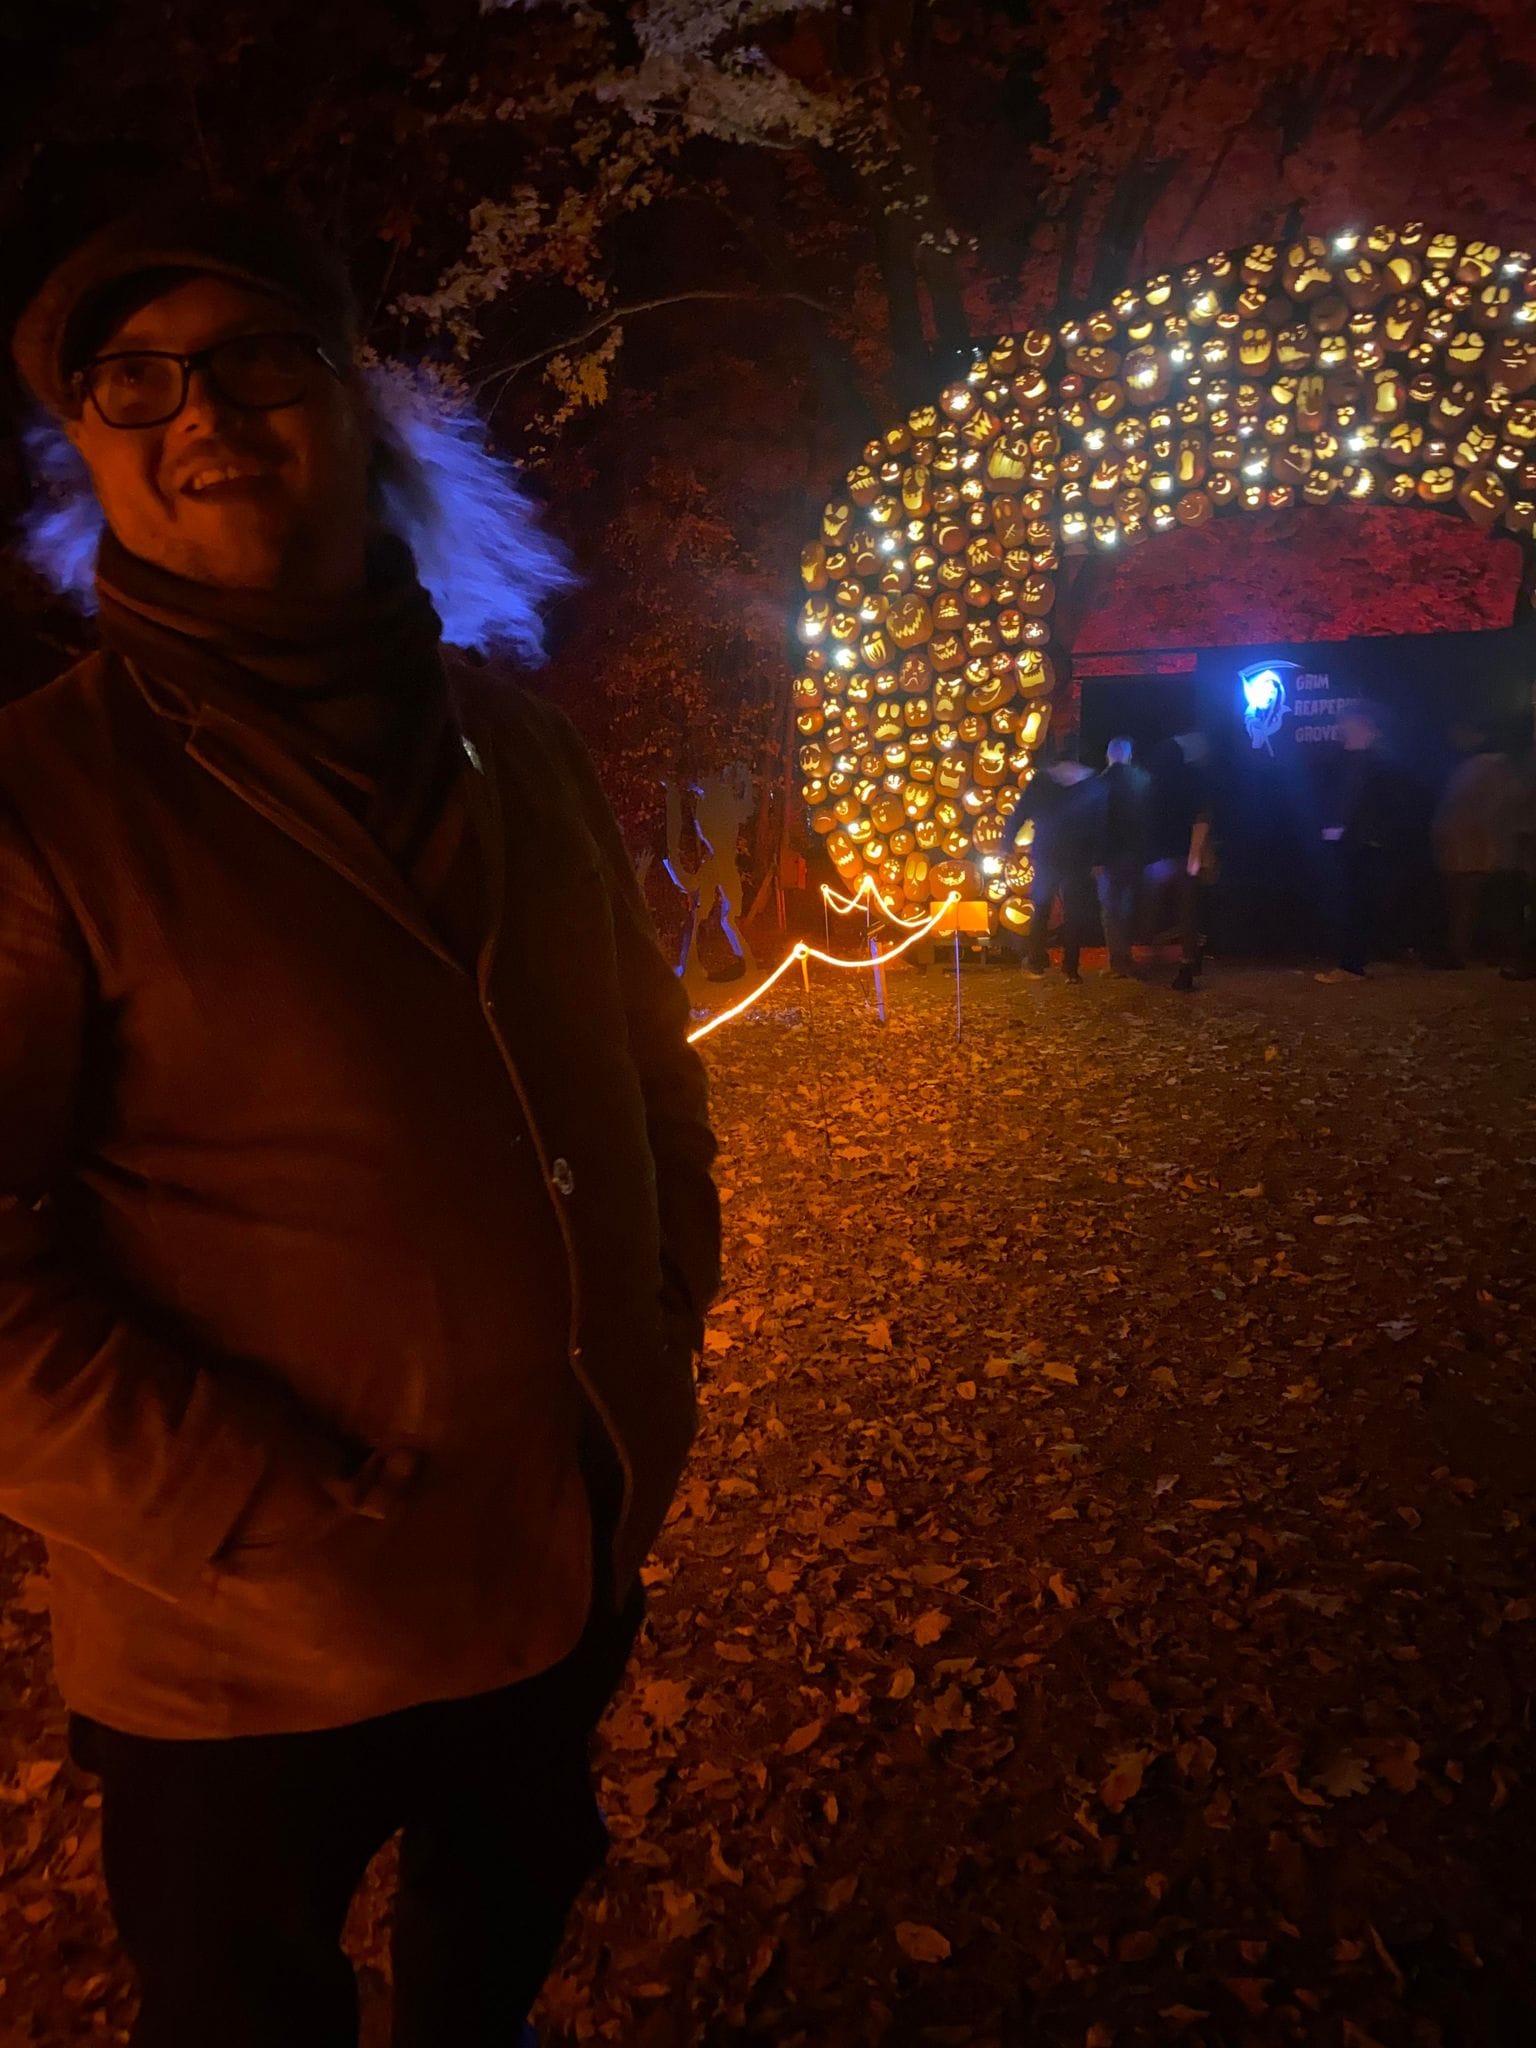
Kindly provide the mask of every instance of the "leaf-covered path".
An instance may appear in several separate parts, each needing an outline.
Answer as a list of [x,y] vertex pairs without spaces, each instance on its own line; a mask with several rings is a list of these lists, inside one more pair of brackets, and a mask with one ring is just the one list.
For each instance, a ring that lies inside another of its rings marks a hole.
[[[1058,986],[975,969],[964,976],[965,1036],[955,1044],[953,976],[892,976],[892,1022],[881,1030],[857,987],[818,981],[808,1022],[797,995],[709,1041],[724,1152],[731,1270],[711,1336],[700,1448],[652,1576],[652,1628],[632,1681],[607,1723],[602,1766],[616,1850],[545,2000],[548,2037],[647,2048],[840,2048],[875,2043],[1493,2048],[1536,2038],[1532,1693],[1536,1692],[1535,1019],[1530,991],[1487,976],[1391,976],[1342,990],[1283,973],[1221,976],[1193,1003],[1146,985]],[[13,1538],[0,1728],[1,2044],[112,2039],[126,2010],[100,1912],[85,1784],[64,1769],[28,1546]],[[359,1950],[378,1954],[377,1912],[361,1910]]]

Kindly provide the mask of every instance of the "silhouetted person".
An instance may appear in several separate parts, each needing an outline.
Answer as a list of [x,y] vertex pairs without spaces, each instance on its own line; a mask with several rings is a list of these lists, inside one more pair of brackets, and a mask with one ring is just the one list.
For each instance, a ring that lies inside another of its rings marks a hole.
[[1059,899],[1061,907],[1062,967],[1067,981],[1080,981],[1080,953],[1091,925],[1094,898],[1092,868],[1096,830],[1096,788],[1092,770],[1074,761],[1062,760],[1042,768],[1030,779],[1008,823],[1006,844],[1011,848],[1024,823],[1033,820],[1034,832],[1028,851],[1032,866],[1031,899],[1033,914],[1025,960],[1030,971],[1040,975],[1050,971],[1049,937],[1052,908]]
[[1211,812],[1207,768],[1209,746],[1202,732],[1193,731],[1161,742],[1149,761],[1150,787],[1146,809],[1148,862],[1144,878],[1149,900],[1160,906],[1160,914],[1171,914],[1180,949],[1180,964],[1173,985],[1178,992],[1194,992],[1204,959],[1200,925],[1201,877],[1208,867]]
[[1432,820],[1434,852],[1444,891],[1448,942],[1452,964],[1465,965],[1473,960],[1485,914],[1489,911],[1496,878],[1517,874],[1516,824],[1523,794],[1520,776],[1508,756],[1490,745],[1487,733],[1463,726],[1452,733],[1457,756]]
[[1390,878],[1389,861],[1400,836],[1401,808],[1399,782],[1385,753],[1380,722],[1368,709],[1349,710],[1341,720],[1343,745],[1325,790],[1322,835],[1330,867],[1330,899],[1337,964],[1314,978],[1328,984],[1363,978],[1380,940],[1383,906]]
[[1133,759],[1133,743],[1127,738],[1115,738],[1108,744],[1106,767],[1099,778],[1103,793],[1095,871],[1110,974],[1122,978],[1133,973],[1135,933],[1146,854],[1150,777]]
[[1092,910],[1094,884],[1084,828],[1070,829],[1069,812],[1084,810],[1076,786],[1092,778],[1092,769],[1064,759],[1035,768],[1009,818],[1005,844],[1011,851],[1026,822],[1035,826],[1028,848],[1032,917],[1024,964],[1033,976],[1051,972],[1051,912],[1060,900],[1063,967],[1073,931],[1081,949],[1081,880],[1087,885],[1087,902]]

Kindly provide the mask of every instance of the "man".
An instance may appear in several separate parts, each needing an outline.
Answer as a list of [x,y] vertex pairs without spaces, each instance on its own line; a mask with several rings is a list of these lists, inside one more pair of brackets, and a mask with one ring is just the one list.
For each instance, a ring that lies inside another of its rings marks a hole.
[[399,1829],[395,2048],[515,2042],[580,1885],[604,1852],[586,1750],[639,1623],[638,1569],[663,1519],[694,1428],[693,1357],[717,1274],[718,1223],[703,1071],[685,1041],[686,1001],[654,944],[618,834],[583,751],[559,714],[485,670],[448,660],[407,549],[375,519],[374,447],[345,281],[293,225],[236,207],[120,223],[66,258],[22,315],[13,340],[19,370],[86,462],[107,523],[98,569],[102,651],[0,716],[0,1504],[49,1542],[56,1661],[77,1759],[101,1777],[106,1885],[143,1993],[136,2048],[351,2048],[357,1993],[337,1936],[370,1856]]
[[1091,917],[1093,900],[1092,851],[1094,835],[1092,771],[1076,761],[1062,759],[1050,762],[1027,783],[1006,827],[1005,845],[1012,849],[1025,823],[1034,825],[1029,846],[1032,918],[1027,945],[1026,964],[1031,974],[1044,975],[1050,971],[1049,934],[1053,905],[1061,899],[1062,974],[1069,983],[1080,982],[1080,952]]
[[1110,740],[1100,780],[1103,792],[1101,837],[1095,869],[1100,909],[1108,955],[1108,973],[1115,978],[1127,978],[1135,971],[1133,950],[1145,853],[1149,777],[1133,760],[1133,741],[1121,737]]
[[1389,864],[1400,835],[1397,785],[1385,755],[1381,725],[1368,705],[1346,711],[1340,722],[1342,748],[1325,793],[1325,820],[1321,834],[1331,865],[1331,900],[1338,964],[1313,976],[1317,982],[1336,985],[1363,979],[1380,938],[1383,908],[1391,877]]
[[1493,746],[1486,731],[1460,724],[1452,729],[1451,743],[1457,758],[1442,792],[1432,820],[1433,849],[1443,888],[1450,965],[1464,967],[1475,961],[1485,915],[1491,911],[1496,882],[1519,876],[1515,826],[1523,794],[1518,770],[1508,755]]
[[1180,949],[1180,963],[1172,986],[1177,993],[1195,993],[1203,963],[1203,944],[1200,928],[1200,887],[1210,863],[1210,802],[1206,772],[1210,748],[1203,732],[1191,731],[1166,740],[1154,749],[1149,766],[1150,787],[1146,812],[1146,848],[1148,859],[1144,880],[1151,900],[1170,910]]

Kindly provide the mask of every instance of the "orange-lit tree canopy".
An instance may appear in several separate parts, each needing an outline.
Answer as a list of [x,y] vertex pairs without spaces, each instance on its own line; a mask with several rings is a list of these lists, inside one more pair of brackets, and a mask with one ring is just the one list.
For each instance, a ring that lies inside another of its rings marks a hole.
[[802,668],[794,683],[802,796],[840,874],[849,882],[870,871],[893,897],[914,905],[953,894],[992,901],[1006,926],[1027,928],[1028,854],[1003,844],[1008,813],[1030,770],[1068,661],[1052,629],[1062,558],[1129,547],[1225,513],[1333,503],[1432,505],[1529,543],[1536,521],[1536,283],[1529,254],[1412,225],[1225,253],[1117,294],[1107,307],[978,348],[970,374],[868,445],[803,558]]

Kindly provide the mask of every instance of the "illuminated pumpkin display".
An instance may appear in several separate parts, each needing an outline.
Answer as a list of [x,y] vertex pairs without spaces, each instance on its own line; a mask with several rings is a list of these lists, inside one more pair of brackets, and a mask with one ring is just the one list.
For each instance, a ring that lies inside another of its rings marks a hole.
[[[874,864],[897,905],[916,910],[949,892],[988,903],[1003,929],[1028,929],[1028,861],[1002,845],[1005,823],[1047,729],[1052,694],[1071,667],[1050,633],[1061,557],[1133,548],[1152,535],[1238,511],[1335,502],[1427,504],[1529,541],[1536,524],[1536,336],[1536,279],[1530,255],[1412,224],[1223,253],[1117,294],[1108,308],[977,348],[970,373],[866,446],[803,556],[802,669],[791,689],[801,746],[801,796],[841,875],[852,884]],[[870,741],[899,740],[900,762],[868,753]]]

